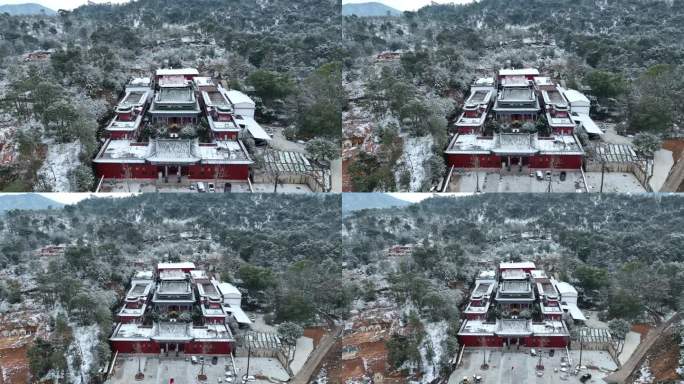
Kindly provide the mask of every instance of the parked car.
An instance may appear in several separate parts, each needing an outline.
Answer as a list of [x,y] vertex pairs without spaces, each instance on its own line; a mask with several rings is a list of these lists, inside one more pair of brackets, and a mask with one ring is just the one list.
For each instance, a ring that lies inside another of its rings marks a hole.
[[542,171],[538,170],[537,172],[536,170],[536,178],[541,181],[542,179],[543,181],[543,175]]
[[198,362],[198,360],[196,356],[191,356],[191,364],[196,365]]
[[230,193],[232,190],[232,184],[230,182],[226,182],[224,185],[224,193]]
[[208,191],[213,193],[214,191],[215,193],[215,187],[214,183],[208,183]]
[[567,175],[566,171],[561,171],[560,175],[560,179],[561,181],[565,181],[567,176]]
[[197,182],[197,188],[198,192],[202,193],[206,192],[206,190],[203,182]]
[[592,375],[588,373],[587,373],[583,375],[579,378],[580,382],[584,383],[591,379]]
[[213,356],[211,362],[212,365],[217,365],[218,361],[218,357],[217,356]]
[[546,171],[546,180],[551,180],[552,175],[551,171]]

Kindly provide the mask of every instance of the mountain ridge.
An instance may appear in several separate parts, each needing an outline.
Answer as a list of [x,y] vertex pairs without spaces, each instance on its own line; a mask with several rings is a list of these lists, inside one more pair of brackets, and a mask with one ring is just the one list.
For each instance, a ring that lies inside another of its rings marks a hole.
[[361,17],[373,17],[390,16],[394,17],[403,15],[401,11],[381,3],[377,2],[366,2],[364,3],[359,3],[343,4],[342,9],[342,16],[348,16],[355,15]]
[[16,209],[21,210],[29,210],[58,209],[62,208],[65,205],[63,204],[39,194],[33,193],[10,193],[8,194],[0,195],[0,215],[8,211]]
[[347,215],[355,211],[370,209],[382,209],[394,207],[404,207],[412,204],[411,202],[399,199],[387,194],[375,193],[344,193],[342,196],[342,211],[343,215]]
[[25,3],[21,4],[10,4],[0,5],[0,13],[7,13],[14,16],[19,15],[42,15],[51,16],[56,15],[56,11],[36,3]]

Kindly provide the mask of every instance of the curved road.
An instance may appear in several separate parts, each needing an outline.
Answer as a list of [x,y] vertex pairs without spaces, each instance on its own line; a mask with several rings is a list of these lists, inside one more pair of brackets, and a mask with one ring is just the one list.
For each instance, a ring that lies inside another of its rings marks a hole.
[[629,359],[623,364],[619,370],[603,379],[608,383],[625,383],[631,374],[639,367],[645,356],[652,347],[659,337],[673,325],[681,320],[680,314],[676,313],[672,318],[649,332],[644,340],[637,348]]
[[309,357],[303,366],[290,382],[294,384],[307,384],[311,381],[311,376],[315,373],[323,360],[333,346],[340,335],[342,330],[342,326],[336,326],[332,332],[323,336],[318,346]]

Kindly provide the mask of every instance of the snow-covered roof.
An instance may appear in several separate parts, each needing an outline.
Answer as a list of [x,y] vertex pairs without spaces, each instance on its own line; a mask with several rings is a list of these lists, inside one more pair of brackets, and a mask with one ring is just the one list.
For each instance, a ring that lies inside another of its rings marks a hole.
[[151,88],[151,78],[141,77],[139,78],[135,78],[131,79],[127,85],[125,87],[127,91],[130,90],[150,90]]
[[191,262],[183,262],[169,263],[161,262],[163,263],[158,263],[157,268],[157,270],[174,269],[195,269],[195,264]]
[[145,159],[153,163],[193,163],[197,162],[201,159],[195,152],[196,145],[195,141],[189,140],[164,140],[156,139],[150,142],[150,154]]
[[561,305],[562,310],[567,310],[573,319],[573,320],[582,321],[586,321],[587,319],[586,318],[582,312],[576,305],[572,304],[565,304]]
[[542,279],[549,278],[544,270],[535,269],[530,272],[533,279]]
[[225,93],[230,102],[234,105],[241,104],[248,104],[254,106],[255,104],[253,100],[248,96],[244,93],[236,90],[226,90]]
[[573,296],[577,296],[577,290],[570,284],[566,282],[556,281],[555,284],[556,288],[561,295],[561,296],[568,295]]
[[253,162],[241,142],[230,140],[219,141],[209,144],[200,144],[195,140],[164,140],[158,139],[146,144],[140,144],[127,140],[108,140],[94,160],[95,163],[142,163],[149,162],[153,163],[182,164],[200,163],[209,164],[252,164]]
[[496,134],[491,137],[483,137],[477,134],[458,134],[454,136],[447,149],[446,153],[455,154],[461,153],[474,154],[488,154],[493,153],[502,155],[511,154],[527,154],[531,155],[536,153],[549,154],[580,155],[584,154],[582,147],[573,135],[558,135],[552,138],[540,138],[535,134],[518,133],[512,134],[505,133],[503,134]]
[[236,305],[231,304],[227,307],[224,306],[224,308],[227,312],[231,313],[238,323],[243,324],[252,324],[251,320],[249,318],[245,312],[238,306]]
[[527,275],[523,269],[507,269],[501,271],[501,277],[506,280],[525,280],[527,277]]
[[223,282],[222,282],[218,284],[218,288],[224,298],[228,297],[233,298],[241,298],[242,295],[240,291],[233,285],[229,283]]
[[120,120],[118,115],[114,117],[105,130],[110,131],[127,131],[132,132],[137,130],[141,123],[143,118],[143,113],[139,113],[134,120]]
[[534,68],[526,68],[522,69],[501,69],[499,72],[499,76],[539,76],[540,74],[539,70]]
[[178,323],[154,323],[152,327],[142,325],[134,323],[122,323],[118,324],[110,340],[121,341],[149,341],[150,339],[162,341],[168,341],[185,342],[194,340],[209,341],[233,341],[233,336],[229,329],[223,324],[210,324],[200,327],[194,327],[189,323]]
[[552,335],[569,336],[569,333],[563,321],[550,321],[548,320],[541,323],[531,323],[530,328],[534,335]]
[[267,140],[271,140],[271,137],[266,132],[253,118],[244,116],[237,116],[238,123],[243,122],[247,129],[254,139]]
[[183,87],[188,87],[188,90],[190,85],[190,81],[185,79],[185,77],[181,76],[165,76],[159,79],[158,84],[162,89],[166,88]]
[[200,145],[196,148],[198,154],[201,158],[201,163],[210,164],[222,164],[226,163],[239,164],[251,164],[252,161],[243,145],[241,141],[227,140],[220,140],[212,144]]
[[592,119],[589,115],[583,114],[573,113],[571,115],[571,119],[576,122],[582,125],[585,131],[590,134],[603,135],[604,133]]
[[497,328],[495,332],[500,335],[528,335],[532,333],[531,326],[531,321],[524,319],[497,319]]
[[534,77],[534,81],[535,85],[540,86],[549,86],[553,85],[553,83],[550,77],[545,77],[537,76],[539,77]]
[[477,279],[480,280],[486,281],[489,280],[494,280],[496,275],[496,271],[492,270],[484,270],[479,272]]
[[536,267],[534,263],[532,262],[502,262],[499,266],[499,270],[506,269],[535,269]]
[[194,91],[189,87],[184,87],[177,84],[173,84],[166,88],[161,88],[159,92],[156,94],[155,101],[157,103],[191,103],[195,101]]
[[485,77],[483,78],[479,78],[474,81],[473,86],[478,87],[492,87],[496,84],[494,78],[490,77]]
[[194,81],[197,86],[213,86],[215,85],[212,78],[210,77],[194,77],[193,81]]
[[94,160],[97,163],[144,163],[148,152],[148,145],[134,145],[130,140],[108,140],[102,148]]
[[569,102],[574,105],[590,106],[590,102],[588,98],[583,94],[576,90],[568,89],[563,91],[564,95]]
[[134,279],[141,279],[139,280],[145,279],[152,280],[153,278],[153,272],[151,271],[137,271],[134,276]]
[[199,74],[198,70],[193,68],[184,68],[176,69],[166,68],[156,70],[156,76],[172,76],[176,75],[185,76],[198,76]]

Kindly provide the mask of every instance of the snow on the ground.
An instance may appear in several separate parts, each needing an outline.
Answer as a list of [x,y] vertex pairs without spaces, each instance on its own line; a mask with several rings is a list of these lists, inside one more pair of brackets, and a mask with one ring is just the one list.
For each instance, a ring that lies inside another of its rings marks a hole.
[[292,371],[292,373],[296,375],[303,366],[309,357],[314,348],[313,343],[313,339],[306,337],[301,337],[297,339],[295,350],[294,353],[294,357],[290,364],[290,368]]
[[317,384],[328,384],[327,371],[325,368],[321,368],[321,369],[316,377],[315,376],[314,383]]
[[[281,381],[285,381],[289,379],[289,375],[279,361],[275,358],[260,358],[250,357],[249,374],[254,376],[258,375],[265,376]],[[235,366],[239,376],[247,372],[247,357],[235,357]]]
[[649,367],[649,363],[648,359],[646,359],[641,367],[639,371],[640,377],[635,380],[633,384],[648,384],[653,383],[655,378],[653,376],[651,372]]
[[586,314],[587,319],[585,323],[587,327],[592,328],[603,329],[607,329],[609,328],[607,323],[602,321],[598,319],[598,312],[594,311],[587,311],[589,310],[583,312]]
[[[277,328],[273,326],[269,325],[265,323],[263,314],[255,314],[255,319],[251,327],[253,331],[269,333],[277,333]],[[251,313],[247,312],[248,316]]]
[[[404,140],[403,153],[399,161],[405,163],[411,174],[410,191],[412,192],[420,190],[426,175],[425,174],[424,162],[432,155],[432,147],[433,141],[431,136],[424,136],[422,137],[406,137]],[[395,177],[398,183],[401,177],[402,170],[400,168]]]
[[80,372],[76,372],[73,366],[73,356],[72,352],[68,355],[67,359],[69,367],[69,376],[71,382],[80,382],[81,376],[85,382],[88,382],[88,378],[93,359],[93,349],[98,341],[99,330],[96,324],[88,326],[76,326],[75,324],[71,324],[74,340],[71,347],[73,347],[76,353],[80,353],[81,357]]
[[621,353],[618,357],[618,359],[622,365],[629,359],[640,343],[641,339],[641,335],[636,332],[631,331],[627,333],[624,341],[624,345]]
[[[442,355],[442,341],[447,338],[447,333],[448,325],[446,321],[441,321],[436,323],[426,323],[425,328],[426,336],[420,350],[422,365],[425,372],[421,379],[421,383],[430,383],[436,378],[439,373],[439,362]],[[433,356],[432,361],[428,361],[426,356],[427,350],[426,345],[428,341],[432,344]]]
[[79,142],[58,144],[56,143],[48,143],[48,149],[46,158],[38,173],[44,177],[52,188],[52,192],[71,192],[71,187],[68,176],[69,171],[77,167],[80,163],[79,158],[80,146]]
[[661,149],[655,152],[653,170],[653,177],[648,181],[653,191],[660,191],[665,182],[674,163],[673,154],[671,151],[665,149]]

